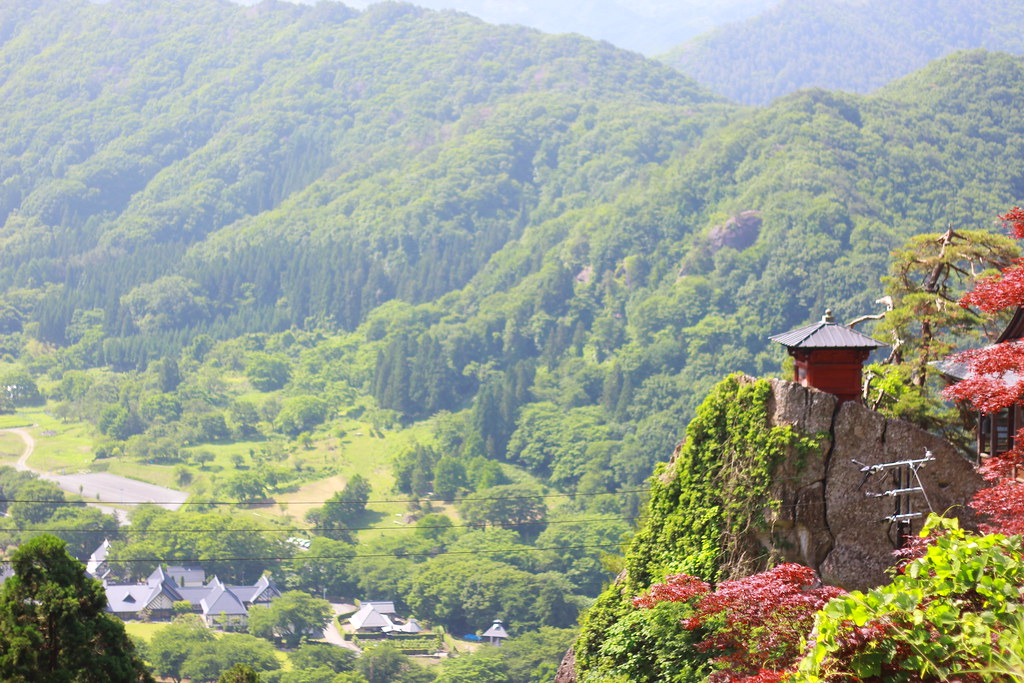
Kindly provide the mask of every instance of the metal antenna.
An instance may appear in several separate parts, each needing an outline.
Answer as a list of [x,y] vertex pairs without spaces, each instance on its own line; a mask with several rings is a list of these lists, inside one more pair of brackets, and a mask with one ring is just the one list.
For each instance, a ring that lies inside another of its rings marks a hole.
[[916,493],[921,493],[930,512],[934,512],[917,470],[926,464],[935,461],[933,454],[926,449],[924,457],[874,465],[867,465],[856,460],[851,461],[860,466],[865,477],[858,489],[862,487],[866,479],[877,473],[892,471],[895,488],[878,493],[866,492],[866,497],[893,497],[895,501],[895,513],[883,520],[897,525],[897,547],[904,547],[906,539],[912,534],[912,520],[921,517],[923,513],[914,511],[912,497]]

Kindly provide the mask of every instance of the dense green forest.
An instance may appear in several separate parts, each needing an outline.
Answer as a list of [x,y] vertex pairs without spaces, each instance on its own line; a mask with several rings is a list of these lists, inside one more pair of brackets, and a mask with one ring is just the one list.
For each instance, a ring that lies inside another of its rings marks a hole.
[[787,0],[751,19],[723,26],[668,50],[661,58],[704,85],[741,103],[762,104],[801,88],[813,87],[867,93],[957,50],[977,48],[1021,54],[1024,50],[1024,8],[1012,0],[995,0],[980,3],[963,0],[925,0],[905,3],[899,0]]
[[[784,355],[766,337],[815,319],[830,305],[841,320],[876,310],[891,251],[916,234],[957,227],[990,229],[992,217],[1024,196],[1024,60],[976,50],[954,54],[869,96],[807,90],[758,109],[733,105],[662,64],[587,39],[484,24],[464,15],[383,3],[360,13],[339,4],[237,6],[214,0],[124,0],[108,3],[14,0],[0,6],[0,99],[13,105],[0,123],[0,411],[44,417],[70,446],[52,466],[118,472],[189,491],[193,502],[180,512],[140,507],[128,529],[110,534],[114,521],[28,474],[0,474],[2,497],[55,503],[10,506],[0,539],[12,546],[41,531],[59,532],[80,559],[105,534],[113,537],[112,565],[125,578],[144,576],[160,562],[205,557],[224,580],[250,581],[268,568],[284,587],[332,597],[385,599],[447,628],[471,630],[500,615],[516,633],[540,633],[537,652],[565,647],[566,631],[621,565],[615,553],[636,522],[654,464],[667,458],[703,396],[727,373],[777,374]],[[287,541],[298,528],[312,538],[314,564]],[[321,486],[309,510],[287,510],[308,486]],[[261,517],[222,503],[264,504]],[[539,666],[517,680],[544,680],[552,669]],[[403,519],[402,534],[384,534],[396,514]],[[271,557],[255,564],[218,558]],[[459,592],[472,581],[474,601]]]
[[[606,40],[619,47],[651,55],[663,51],[680,42],[723,23],[751,17],[779,0],[719,0],[709,3],[698,0],[684,0],[677,2],[638,2],[627,0],[589,0],[585,3],[571,2],[550,2],[543,0],[522,0],[518,2],[490,2],[486,0],[421,0],[417,5],[438,10],[453,9],[469,13],[493,24],[519,24],[536,28],[549,33],[578,33],[597,40]],[[346,4],[359,8],[372,4],[370,0],[355,0]],[[235,0],[242,4],[258,4],[256,0]]]

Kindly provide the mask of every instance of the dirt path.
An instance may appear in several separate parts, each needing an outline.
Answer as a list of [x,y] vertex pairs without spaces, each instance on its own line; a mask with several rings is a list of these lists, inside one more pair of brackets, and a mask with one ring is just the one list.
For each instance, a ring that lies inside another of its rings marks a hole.
[[15,469],[19,471],[29,471],[39,474],[41,473],[28,466],[27,461],[34,451],[35,445],[35,440],[33,436],[23,428],[11,428],[0,431],[6,431],[15,434],[20,437],[25,446],[24,450],[15,465]]

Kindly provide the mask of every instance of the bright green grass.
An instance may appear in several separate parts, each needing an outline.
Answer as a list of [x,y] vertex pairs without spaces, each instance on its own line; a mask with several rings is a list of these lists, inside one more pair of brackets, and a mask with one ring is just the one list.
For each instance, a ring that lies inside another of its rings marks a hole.
[[[94,430],[90,425],[83,423],[65,423],[54,417],[41,408],[18,409],[16,414],[0,416],[0,429],[20,427],[27,428],[36,441],[34,452],[28,463],[34,469],[55,472],[76,472],[87,468],[94,458],[92,452]],[[22,447],[18,446],[19,456]]]
[[126,632],[131,636],[142,639],[147,643],[151,641],[155,632],[167,626],[169,623],[152,623],[133,621],[125,621],[124,623]]
[[21,413],[17,413],[11,414],[0,415],[0,429],[16,428],[21,427],[27,427],[32,425],[33,421]]
[[34,452],[28,462],[29,466],[39,470],[57,472],[75,472],[87,469],[95,459],[92,449],[94,441],[93,427],[80,423],[63,423],[52,419],[45,422],[41,421],[30,431],[36,442]]
[[174,467],[169,465],[161,465],[142,463],[125,459],[121,460],[111,459],[100,461],[105,464],[105,471],[114,474],[133,479],[174,489],[179,489],[174,473]]
[[24,448],[24,443],[18,435],[7,432],[0,432],[0,465],[6,465],[13,466],[22,453]]

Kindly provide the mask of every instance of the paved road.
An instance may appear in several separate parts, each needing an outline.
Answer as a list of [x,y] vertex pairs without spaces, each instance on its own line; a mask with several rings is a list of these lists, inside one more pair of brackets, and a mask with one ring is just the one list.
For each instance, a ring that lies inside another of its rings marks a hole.
[[323,635],[324,639],[329,643],[350,649],[357,652],[361,651],[355,644],[342,638],[337,625],[337,615],[344,613],[352,612],[354,609],[354,605],[332,603],[333,616],[327,628],[324,629]]
[[13,428],[5,430],[18,435],[25,444],[25,448],[15,465],[16,470],[34,472],[44,479],[54,482],[64,491],[82,496],[90,504],[109,514],[115,514],[121,523],[126,523],[126,517],[124,512],[100,503],[132,505],[143,503],[155,503],[170,510],[178,510],[189,497],[187,493],[107,473],[94,473],[54,476],[30,467],[27,463],[35,448],[35,439],[25,428]]
[[88,501],[95,501],[130,506],[143,503],[153,503],[170,510],[178,510],[189,497],[187,493],[107,473],[88,473],[57,476],[43,476],[58,485],[65,491],[80,495]]

